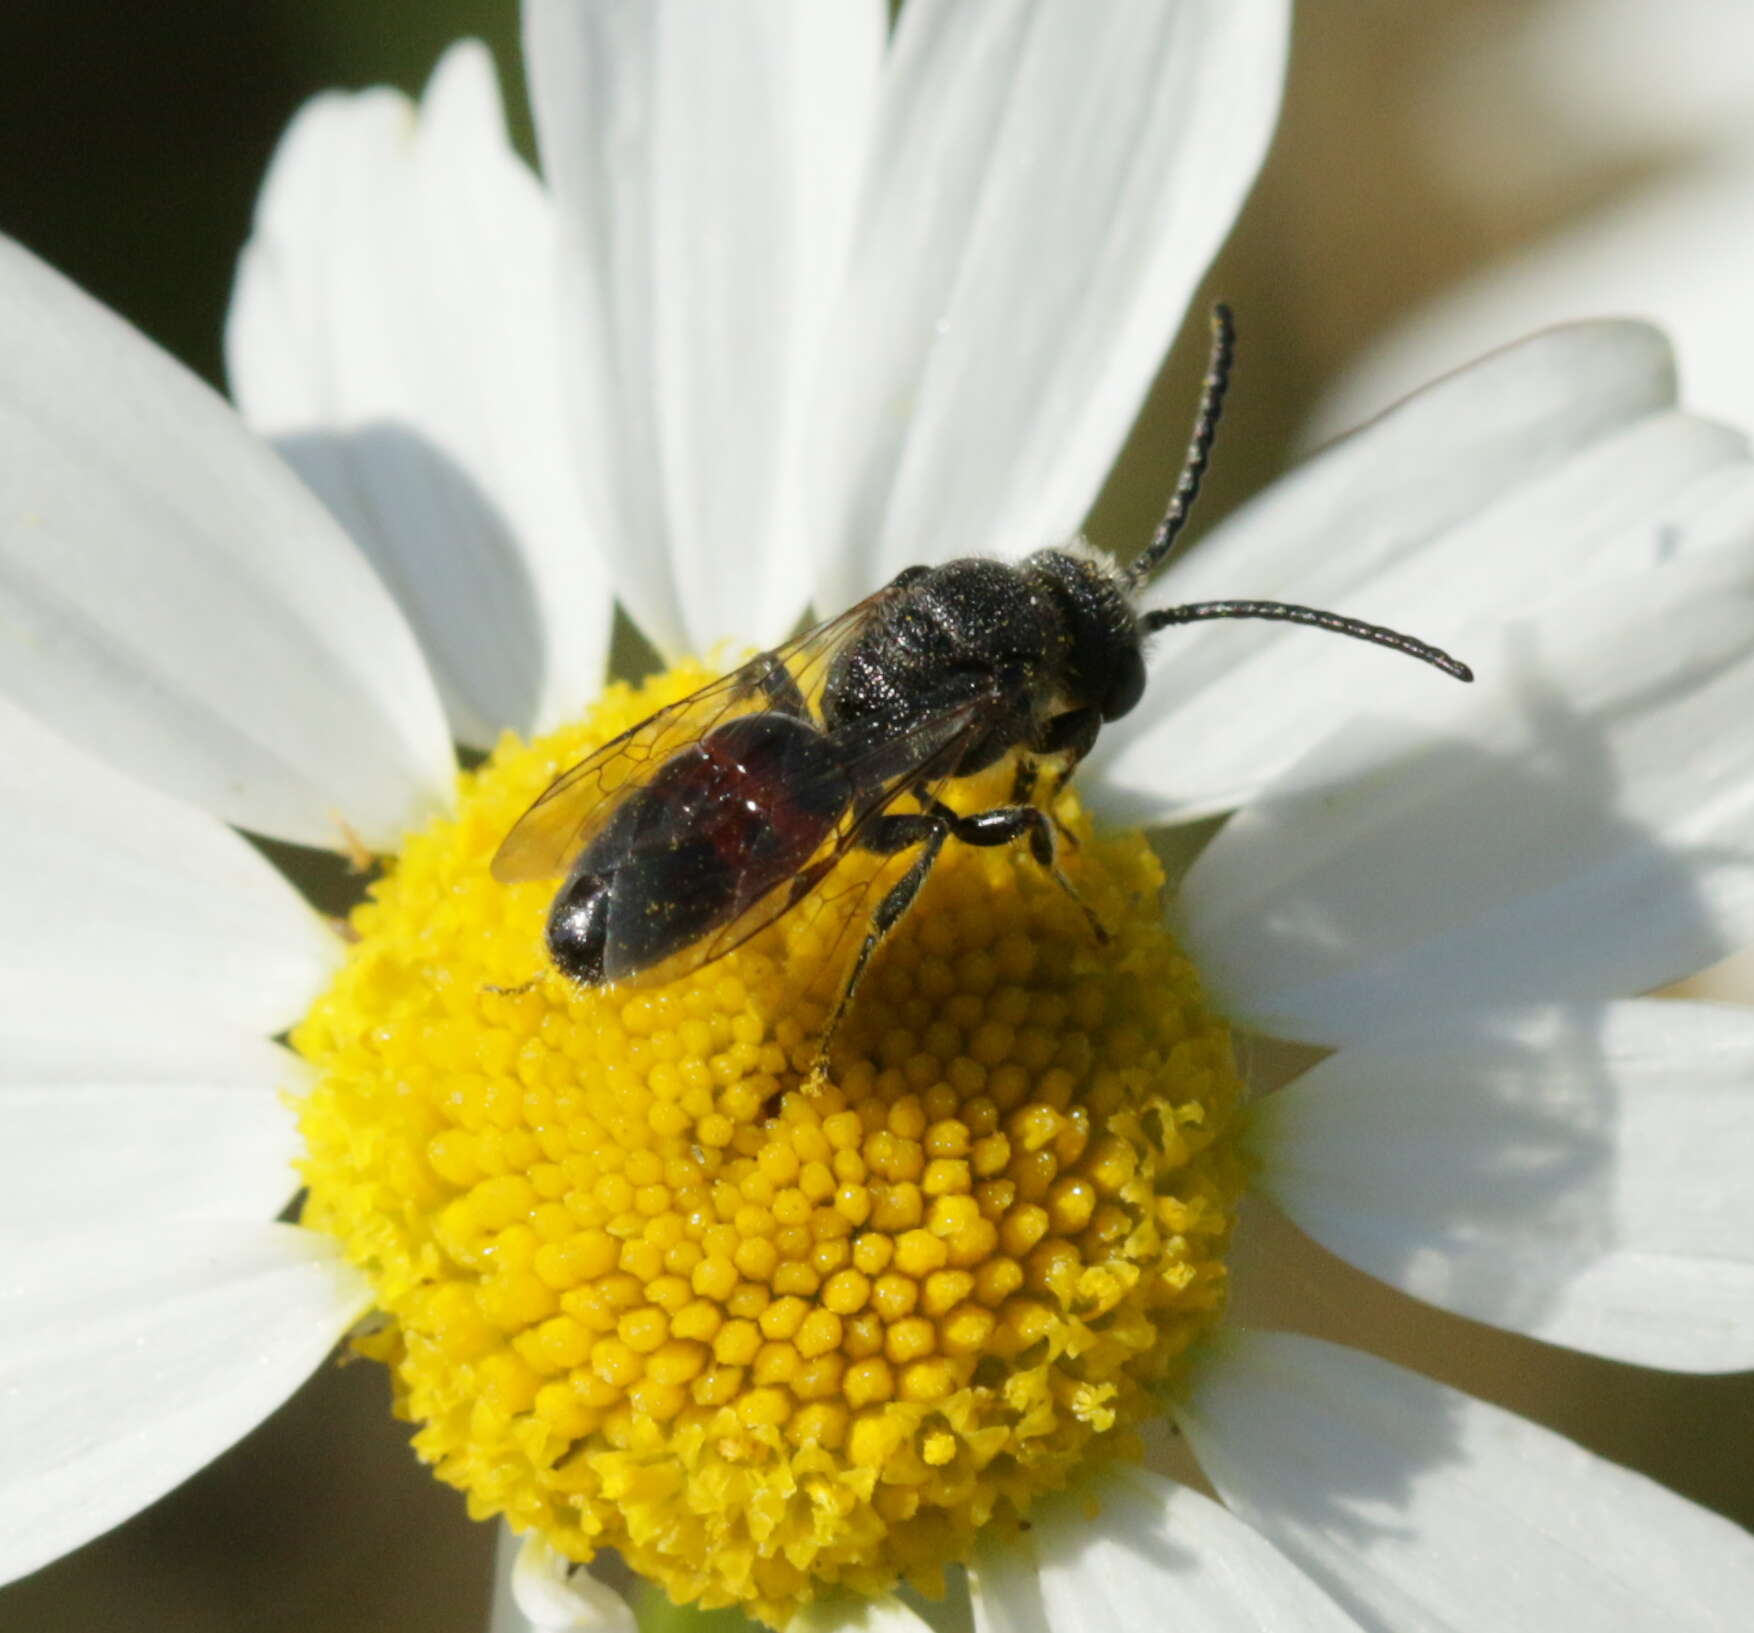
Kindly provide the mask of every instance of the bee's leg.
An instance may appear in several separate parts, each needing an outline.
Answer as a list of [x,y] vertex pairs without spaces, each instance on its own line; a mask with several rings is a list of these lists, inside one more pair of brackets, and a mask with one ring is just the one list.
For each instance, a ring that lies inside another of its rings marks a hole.
[[[1034,795],[1040,778],[1041,768],[1040,762],[1033,750],[1025,750],[1019,754],[1008,804],[1017,806],[1034,803]],[[1061,842],[1073,849],[1077,849],[1078,837],[1061,822],[1049,806],[1047,815],[1057,831]]]
[[824,1027],[808,1080],[821,1082],[826,1072],[830,1047],[873,953],[890,930],[900,921],[917,896],[950,833],[949,824],[934,811],[928,814],[903,813],[878,817],[859,837],[860,848],[881,855],[895,855],[918,844],[922,848],[904,875],[891,887],[878,905],[846,981]]
[[794,676],[773,653],[761,653],[751,663],[753,683],[767,698],[778,712],[808,720],[813,718],[807,701]]
[[509,997],[524,995],[539,988],[544,984],[548,972],[544,970],[526,981],[513,986],[485,985],[480,989],[484,992]]
[[1002,806],[964,816],[933,799],[927,806],[929,813],[945,822],[952,836],[965,844],[990,847],[1008,844],[1027,836],[1033,857],[1084,914],[1098,943],[1106,946],[1111,934],[1058,864],[1054,821],[1037,805]]
[[[1083,759],[1089,754],[1099,735],[1102,723],[1101,712],[1093,707],[1068,711],[1049,719],[1031,746],[1034,753],[1047,757],[1059,757],[1062,762],[1053,775],[1043,803],[1051,807]],[[1062,826],[1061,833],[1071,837]]]

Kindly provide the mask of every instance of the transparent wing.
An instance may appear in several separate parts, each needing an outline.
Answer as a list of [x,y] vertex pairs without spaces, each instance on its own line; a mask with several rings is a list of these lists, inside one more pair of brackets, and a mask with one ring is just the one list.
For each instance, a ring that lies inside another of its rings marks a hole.
[[659,710],[557,777],[510,830],[492,861],[493,877],[505,883],[565,875],[576,857],[604,827],[624,799],[651,779],[676,752],[699,740],[718,725],[738,715],[776,707],[776,691],[804,701],[812,712],[833,659],[896,590],[888,587],[776,649],[759,654],[734,671]]
[[[667,984],[726,955],[809,899],[818,910],[838,914],[837,932],[825,952],[825,961],[838,961],[840,954],[851,951],[850,932],[863,929],[866,916],[858,910],[882,873],[852,880],[837,890],[831,875],[868,830],[902,798],[913,795],[924,807],[950,779],[972,733],[979,735],[994,701],[984,695],[920,720],[898,745],[893,739],[880,750],[886,765],[905,759],[907,768],[893,776],[876,795],[850,810],[801,869],[777,885],[762,881],[732,909],[733,915],[716,929],[660,963],[618,983],[635,988]],[[846,768],[857,783],[864,768],[856,757]]]

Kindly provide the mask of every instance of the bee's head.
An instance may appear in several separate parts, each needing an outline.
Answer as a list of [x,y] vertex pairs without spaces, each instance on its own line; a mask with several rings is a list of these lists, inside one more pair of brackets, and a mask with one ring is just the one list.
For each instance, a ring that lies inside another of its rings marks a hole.
[[1123,582],[1112,566],[1100,558],[1068,550],[1050,549],[1037,552],[1022,564],[1022,573],[1052,609],[1061,635],[1059,686],[1067,702],[1073,706],[1097,708],[1106,722],[1131,712],[1143,695],[1146,678],[1139,621]]

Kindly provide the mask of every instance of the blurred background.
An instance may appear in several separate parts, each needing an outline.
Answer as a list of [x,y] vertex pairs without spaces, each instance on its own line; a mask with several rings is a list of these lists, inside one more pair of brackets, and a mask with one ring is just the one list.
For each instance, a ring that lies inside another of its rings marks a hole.
[[[1754,6],[1734,0],[1302,0],[1279,138],[1240,226],[1206,285],[1238,310],[1243,356],[1203,517],[1208,524],[1289,464],[1312,439],[1355,422],[1415,382],[1560,316],[1651,311],[1678,336],[1690,403],[1754,424],[1754,158]],[[467,32],[491,42],[526,143],[513,0],[161,0],[147,8],[73,0],[11,0],[0,28],[0,229],[18,237],[216,384],[231,271],[274,140],[302,100],[325,87],[389,83],[417,93],[444,44]],[[414,1463],[377,1367],[329,1365],[274,1420],[144,1516],[0,1595],[0,1633],[109,1630],[481,1633],[493,1539]],[[1344,1331],[1328,1330],[1528,1414],[1722,1512],[1754,1526],[1754,1378],[1680,1379],[1573,1357],[1424,1312],[1356,1277]],[[1171,357],[1089,526],[1098,543],[1130,550],[1151,528],[1178,463],[1205,342],[1197,322]],[[1319,1251],[1287,1234],[1274,1251],[1315,1264]]]

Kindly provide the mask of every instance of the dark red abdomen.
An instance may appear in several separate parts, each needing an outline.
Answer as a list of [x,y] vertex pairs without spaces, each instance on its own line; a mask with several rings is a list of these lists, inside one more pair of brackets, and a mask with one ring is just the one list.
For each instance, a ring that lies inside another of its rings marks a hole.
[[586,985],[624,980],[724,931],[796,876],[832,833],[852,801],[852,788],[828,741],[812,722],[776,712],[760,712],[729,721],[668,760],[645,787],[630,795],[576,862],[549,915],[548,945],[558,969]]

